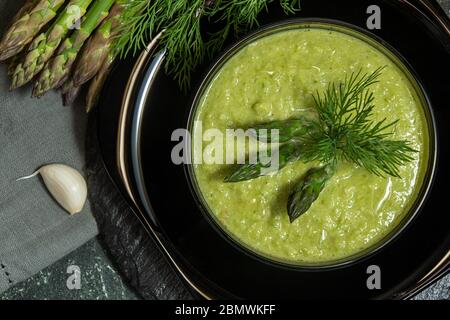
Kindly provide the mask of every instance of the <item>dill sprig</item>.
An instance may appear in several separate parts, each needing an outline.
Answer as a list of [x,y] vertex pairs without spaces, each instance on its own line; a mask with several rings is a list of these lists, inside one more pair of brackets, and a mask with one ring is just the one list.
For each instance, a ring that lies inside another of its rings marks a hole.
[[323,94],[317,92],[314,96],[318,119],[311,122],[316,130],[311,130],[303,149],[303,160],[307,162],[315,160],[325,163],[335,163],[340,160],[344,160],[352,162],[379,176],[388,175],[399,177],[399,167],[413,160],[412,154],[417,151],[410,147],[410,142],[403,140],[388,140],[393,134],[393,128],[399,121],[387,122],[386,118],[380,121],[372,120],[374,108],[374,94],[368,88],[377,82],[384,68],[379,68],[370,74],[363,74],[361,70],[345,78],[344,82],[339,84],[331,83]]
[[[297,145],[295,152],[300,153],[299,157],[289,157],[289,153],[294,151],[285,149],[285,158],[300,160],[306,163],[316,161],[329,168],[335,168],[340,161],[348,161],[356,164],[379,176],[390,175],[394,177],[400,177],[399,168],[414,159],[413,155],[416,151],[410,146],[410,142],[405,140],[392,140],[393,130],[398,121],[388,122],[386,118],[380,121],[373,120],[375,97],[369,87],[378,82],[384,66],[371,73],[353,72],[340,83],[330,83],[324,93],[316,92],[313,96],[315,103],[316,114],[311,118],[302,118],[271,122],[258,125],[253,127],[256,132],[255,136],[259,141],[271,142],[266,133],[277,128],[279,135],[277,142],[284,143],[294,141]],[[262,176],[251,172],[247,174],[245,165],[237,168],[239,180],[234,179],[233,182],[248,180]]]
[[234,1],[226,0],[215,0],[210,12],[210,20],[216,23],[225,25],[221,29],[213,33],[209,33],[209,39],[206,44],[209,57],[211,57],[224,46],[224,44],[232,31],[235,35],[239,35],[259,24],[257,18],[260,12],[267,9],[268,3],[274,0],[238,0]]
[[[210,56],[214,54],[223,47],[223,46],[231,31],[237,36],[238,36],[252,28],[259,25],[258,16],[261,12],[268,9],[268,4],[273,2],[275,0],[215,0],[214,5],[210,7],[210,18],[217,23],[223,23],[224,27],[219,31],[210,34],[210,38],[207,43],[208,53]],[[300,0],[280,0],[279,3],[282,8],[287,15],[292,14],[300,10]]]
[[[164,30],[160,45],[167,49],[166,71],[176,79],[185,92],[189,87],[191,75],[195,68],[203,62],[206,56],[210,57],[220,50],[231,32],[239,34],[258,24],[258,16],[273,0],[121,0],[126,2],[125,9],[121,17],[122,25],[121,35],[115,40],[115,52],[122,58],[135,54],[144,48],[150,39],[160,32]],[[300,0],[279,0],[280,5],[287,14],[292,14],[300,9]],[[218,32],[212,33],[202,29],[201,20],[203,18],[212,23],[220,23],[224,25]]]
[[155,0],[123,0],[125,7],[121,16],[121,25],[120,35],[115,41],[114,46],[117,53],[122,59],[130,55],[134,55],[146,46],[148,41],[167,26],[172,21],[180,15],[186,7],[187,1]]
[[172,75],[179,84],[182,90],[186,92],[189,88],[192,71],[204,60],[205,52],[205,43],[202,36],[200,18],[205,13],[204,0],[194,0],[190,1],[185,1],[185,5],[182,9],[182,13],[164,32],[162,42],[167,49],[166,72]]

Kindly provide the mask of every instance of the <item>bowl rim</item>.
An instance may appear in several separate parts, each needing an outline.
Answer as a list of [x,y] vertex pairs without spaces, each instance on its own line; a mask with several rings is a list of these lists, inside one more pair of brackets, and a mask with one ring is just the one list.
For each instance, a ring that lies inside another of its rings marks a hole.
[[[187,129],[192,134],[200,103],[211,83],[225,64],[245,47],[258,40],[271,35],[286,31],[299,29],[318,28],[343,33],[365,42],[383,54],[395,64],[406,77],[414,89],[416,97],[420,100],[427,125],[428,133],[428,156],[425,174],[420,188],[415,199],[410,205],[410,207],[393,229],[369,247],[350,255],[339,259],[316,262],[291,261],[268,255],[255,249],[237,237],[223,225],[214,214],[199,187],[194,168],[194,164],[185,164],[184,169],[190,191],[196,204],[209,224],[231,245],[247,255],[263,263],[296,270],[329,270],[354,265],[372,257],[398,238],[411,224],[422,210],[432,188],[435,179],[438,155],[438,137],[433,107],[426,90],[418,74],[401,53],[383,39],[369,31],[353,24],[334,19],[308,17],[310,18],[292,18],[265,25],[259,28],[236,41],[225,49],[209,66],[200,83],[192,101],[187,122]],[[194,152],[190,152],[192,158]]]

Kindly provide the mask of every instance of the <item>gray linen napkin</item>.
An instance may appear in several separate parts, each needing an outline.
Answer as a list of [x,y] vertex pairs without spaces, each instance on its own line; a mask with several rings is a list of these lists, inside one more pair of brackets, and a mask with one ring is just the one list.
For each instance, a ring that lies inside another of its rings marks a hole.
[[[17,182],[15,180],[22,176],[29,175],[41,165],[54,162],[65,163],[82,171],[85,157],[84,150],[85,132],[87,117],[81,108],[71,108],[63,107],[59,95],[53,91],[39,100],[30,98],[30,87],[8,92],[9,82],[6,73],[6,68],[3,64],[0,68],[0,292],[4,291],[12,285],[28,278],[80,246],[97,234],[97,227],[87,204],[82,213],[71,217],[53,200],[46,190],[40,178]],[[0,35],[4,31],[9,19],[23,3],[23,1],[11,0],[0,0]]]

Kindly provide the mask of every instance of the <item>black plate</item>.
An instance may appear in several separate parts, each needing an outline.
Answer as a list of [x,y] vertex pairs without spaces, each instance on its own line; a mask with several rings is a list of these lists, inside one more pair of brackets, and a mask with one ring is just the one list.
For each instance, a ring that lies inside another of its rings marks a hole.
[[[296,16],[337,19],[366,29],[367,7],[375,4],[381,8],[382,28],[373,32],[399,51],[413,67],[423,84],[434,108],[439,138],[440,136],[437,175],[431,194],[423,209],[401,235],[374,255],[355,264],[340,267],[315,270],[285,268],[278,265],[264,263],[248,255],[224,240],[205,218],[198,208],[189,188],[183,167],[173,165],[170,157],[172,148],[171,135],[174,129],[186,127],[193,96],[210,65],[202,66],[194,76],[191,96],[182,95],[176,84],[162,71],[158,72],[151,86],[142,121],[141,149],[143,178],[151,207],[146,217],[141,216],[176,264],[189,278],[198,289],[210,297],[222,298],[386,298],[406,296],[409,289],[416,286],[424,276],[448,254],[450,246],[449,228],[450,216],[445,208],[445,197],[448,193],[449,169],[445,164],[449,163],[449,145],[443,138],[449,135],[448,93],[450,89],[450,43],[447,20],[434,2],[413,1],[360,1],[302,0],[302,11]],[[116,152],[116,125],[120,110],[121,95],[132,66],[130,61],[119,66],[106,89],[109,94],[102,100],[99,116],[99,136],[106,165],[120,187],[122,179],[117,175]],[[382,274],[382,290],[367,290],[367,268],[370,264],[380,266]],[[277,7],[270,7],[269,12],[261,15],[262,25],[277,22],[286,18]],[[131,115],[128,121],[131,129],[132,120]]]

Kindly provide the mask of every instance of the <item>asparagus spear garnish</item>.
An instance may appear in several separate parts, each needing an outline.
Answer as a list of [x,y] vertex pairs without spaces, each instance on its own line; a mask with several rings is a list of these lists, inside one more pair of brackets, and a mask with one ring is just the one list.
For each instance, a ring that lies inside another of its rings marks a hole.
[[[250,132],[252,132],[255,134],[255,138],[261,141],[269,143],[276,142],[283,143],[295,138],[299,139],[303,137],[312,130],[312,127],[308,121],[304,118],[297,119],[285,120],[279,121],[275,121],[254,126]],[[278,130],[278,136],[276,139],[272,139],[272,130]]]
[[[239,182],[254,179],[262,176],[267,174],[265,169],[270,168],[271,164],[270,162],[266,163],[261,162],[259,158],[256,164],[247,164],[239,165],[229,176],[225,177],[224,182]],[[277,169],[280,170],[285,167],[288,163],[293,162],[299,160],[301,147],[297,142],[289,142],[282,145],[278,147],[278,165]]]
[[327,165],[322,167],[310,169],[297,185],[289,197],[287,207],[289,218],[291,223],[293,222],[303,214],[310,208],[314,201],[316,201],[326,184],[333,175],[335,170],[333,165]]
[[90,84],[86,98],[86,112],[90,112],[95,107],[97,103],[104,84],[108,76],[112,69],[115,60],[115,56],[111,51],[96,76],[92,79]]
[[87,42],[85,46],[84,46],[73,71],[73,76],[74,85],[80,86],[94,77],[99,71],[107,57],[111,49],[111,45],[113,40],[118,33],[120,24],[120,14],[122,13],[124,6],[123,1],[118,1],[112,8],[110,14],[103,22],[101,26],[97,29],[95,33]]
[[48,61],[33,88],[33,96],[38,97],[42,96],[48,90],[59,87],[65,82],[69,75],[72,66],[75,61],[78,54],[83,45],[97,27],[107,16],[112,5],[114,4],[115,0],[96,0],[87,12],[82,22],[79,30],[75,30],[71,36],[65,40],[58,49],[57,54]]
[[8,29],[0,42],[0,61],[3,61],[19,53],[26,45],[30,43],[39,31],[50,21],[55,17],[59,9],[65,2],[65,0],[29,0],[16,15],[10,28]]
[[71,0],[66,7],[51,27],[45,32],[38,35],[30,44],[23,62],[18,65],[14,73],[12,80],[11,89],[14,89],[23,85],[30,81],[35,75],[41,71],[45,64],[51,57],[61,42],[65,37],[69,31],[75,24],[86,12],[87,8],[93,0]]

